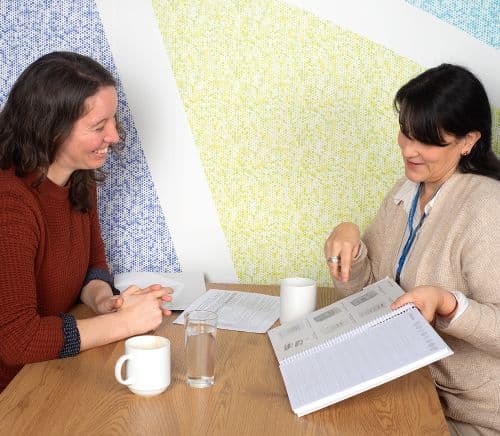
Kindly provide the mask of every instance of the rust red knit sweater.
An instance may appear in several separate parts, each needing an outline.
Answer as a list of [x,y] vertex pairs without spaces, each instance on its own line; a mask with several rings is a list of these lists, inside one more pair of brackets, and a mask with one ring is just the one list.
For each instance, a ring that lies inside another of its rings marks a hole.
[[48,360],[59,357],[65,340],[61,315],[69,310],[77,300],[89,269],[96,268],[108,271],[98,221],[97,212],[94,207],[86,214],[71,208],[68,196],[68,189],[46,180],[36,189],[31,187],[34,175],[23,178],[16,177],[13,170],[0,170],[0,392],[26,363]]

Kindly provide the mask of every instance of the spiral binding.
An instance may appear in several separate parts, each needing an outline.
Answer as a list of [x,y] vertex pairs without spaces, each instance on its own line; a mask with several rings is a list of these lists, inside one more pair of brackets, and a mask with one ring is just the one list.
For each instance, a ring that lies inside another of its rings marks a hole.
[[340,335],[329,339],[321,343],[282,360],[280,366],[293,362],[299,359],[322,351],[325,349],[338,344],[359,334],[377,325],[388,321],[402,314],[411,310],[418,310],[413,304],[409,303],[386,314],[380,316]]

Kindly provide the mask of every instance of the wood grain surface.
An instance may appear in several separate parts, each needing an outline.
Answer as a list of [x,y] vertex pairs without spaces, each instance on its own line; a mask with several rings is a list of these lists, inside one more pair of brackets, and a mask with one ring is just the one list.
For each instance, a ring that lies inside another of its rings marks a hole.
[[[124,350],[123,341],[83,352],[75,357],[26,365],[0,396],[0,435],[260,435],[447,435],[448,431],[432,379],[427,367],[362,394],[300,418],[292,412],[273,350],[267,335],[218,330],[217,339],[215,386],[205,389],[189,388],[185,381],[184,326],[172,324],[178,313],[166,318],[156,333],[171,340],[172,371],[171,384],[163,394],[149,398],[136,396],[114,379],[114,364]],[[279,291],[276,286],[210,284],[208,288],[242,290],[278,295]],[[320,288],[318,294],[318,308],[330,303],[334,300],[333,289]],[[80,306],[74,310],[77,317],[91,316],[86,307]]]

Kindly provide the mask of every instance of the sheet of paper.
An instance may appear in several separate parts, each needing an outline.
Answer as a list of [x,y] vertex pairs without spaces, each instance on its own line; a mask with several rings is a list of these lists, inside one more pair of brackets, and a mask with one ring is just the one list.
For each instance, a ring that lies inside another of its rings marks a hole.
[[173,289],[172,297],[172,301],[163,303],[164,307],[171,310],[183,310],[197,298],[206,291],[204,276],[201,272],[160,273],[157,272],[128,272],[114,275],[114,279],[115,287],[121,291],[134,284],[142,288],[146,287],[152,284],[159,284]]
[[269,336],[276,354],[279,361],[308,348],[312,347],[326,339],[340,335],[384,314],[391,312],[390,305],[394,300],[404,292],[393,280],[387,278],[366,287],[356,293],[330,305],[316,311],[296,321],[286,323],[269,331]]
[[280,306],[279,297],[247,292],[210,289],[193,302],[173,323],[180,324],[184,324],[184,313],[197,309],[202,310],[209,310],[218,313],[218,328],[248,332],[265,333],[274,323],[279,318]]

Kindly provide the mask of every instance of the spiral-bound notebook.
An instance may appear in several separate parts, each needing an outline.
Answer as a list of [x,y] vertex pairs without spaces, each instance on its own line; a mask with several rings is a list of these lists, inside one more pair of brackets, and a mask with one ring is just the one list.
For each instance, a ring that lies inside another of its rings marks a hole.
[[[356,302],[359,306],[378,299],[373,293],[388,287],[396,289],[398,285],[388,278],[336,303],[313,313],[300,322],[285,324],[268,332],[279,362],[280,368],[292,409],[299,417],[338,402],[385,383],[450,355],[452,351],[413,305],[408,305],[393,311],[388,308],[382,309],[379,302],[371,308],[378,307],[386,312],[362,324],[355,322],[356,326],[339,334],[339,325],[332,320],[337,316],[346,316],[353,317],[349,306]],[[289,338],[300,336],[298,329],[302,326],[310,327],[314,319],[324,320],[327,313],[329,321],[327,326],[313,326],[312,331],[313,340],[306,334],[301,335],[305,338],[289,342]],[[298,340],[300,347],[285,357],[282,348],[294,347]],[[360,307],[356,307],[354,314],[365,313]],[[308,347],[303,344],[304,340],[314,344]],[[322,336],[324,340],[317,341],[318,336]]]

